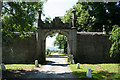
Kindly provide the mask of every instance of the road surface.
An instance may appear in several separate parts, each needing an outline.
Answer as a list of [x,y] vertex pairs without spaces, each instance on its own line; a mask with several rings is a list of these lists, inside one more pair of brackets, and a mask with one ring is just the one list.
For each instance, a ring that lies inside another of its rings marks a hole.
[[54,54],[53,55],[46,58],[47,61],[50,61],[45,65],[44,65],[39,68],[35,68],[34,70],[36,70],[34,74],[33,72],[33,74],[28,76],[28,78],[75,78],[72,73],[72,72],[68,66],[67,65],[67,58],[66,60],[67,56],[59,55],[57,54],[59,53],[56,53]]

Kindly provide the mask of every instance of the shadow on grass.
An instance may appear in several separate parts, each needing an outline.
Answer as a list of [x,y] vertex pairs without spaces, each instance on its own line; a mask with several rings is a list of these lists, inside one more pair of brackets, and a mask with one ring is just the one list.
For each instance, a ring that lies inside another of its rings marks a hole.
[[2,71],[2,80],[8,80],[12,79],[17,80],[17,78],[21,78],[28,77],[26,76],[32,73],[36,74],[37,73],[39,72],[36,70],[29,70],[31,71],[23,70],[12,70],[8,69],[10,70]]
[[[55,74],[57,73],[54,73],[54,71],[42,71],[34,70],[30,71],[20,70],[13,71],[9,70],[5,71],[3,73],[3,79],[1,80],[80,80],[70,76],[72,76],[72,73],[71,72],[59,73]],[[51,72],[53,73],[50,73]]]
[[[109,80],[120,80],[120,73],[110,73],[106,71],[101,71],[97,73],[92,73],[92,79],[91,77],[90,80],[104,80],[102,79]],[[89,78],[86,77],[86,72],[79,72],[81,71],[77,72],[79,71],[75,71],[73,72],[76,77],[82,79],[89,79]],[[93,72],[93,71],[92,70],[92,72]]]

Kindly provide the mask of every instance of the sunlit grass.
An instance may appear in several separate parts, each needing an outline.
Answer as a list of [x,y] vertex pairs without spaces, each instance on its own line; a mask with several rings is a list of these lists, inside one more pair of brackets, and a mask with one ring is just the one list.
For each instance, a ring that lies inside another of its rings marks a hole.
[[115,79],[115,80],[119,78],[120,78],[120,72],[119,74],[118,70],[119,72],[118,67],[120,64],[80,64],[80,69],[77,69],[77,65],[75,64],[70,64],[69,66],[73,72],[74,75],[78,78],[87,78],[86,75],[87,69],[90,68],[91,68],[92,74],[92,78],[99,79],[97,80],[102,79],[107,79],[107,80],[111,79]]
[[47,57],[53,55],[54,53],[55,52],[51,52],[51,53],[47,55],[47,52],[46,55]]
[[6,69],[9,70],[22,70],[32,68],[36,67],[35,66],[34,64],[5,64]]
[[51,54],[50,55],[56,54],[54,53],[56,52],[51,52]]
[[67,54],[65,53],[59,53],[57,54],[67,56]]

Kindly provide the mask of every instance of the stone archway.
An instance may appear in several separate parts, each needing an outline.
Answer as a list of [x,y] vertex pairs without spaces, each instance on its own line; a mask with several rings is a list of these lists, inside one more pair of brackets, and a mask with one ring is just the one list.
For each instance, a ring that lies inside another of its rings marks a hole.
[[75,17],[75,10],[73,10],[73,22],[71,23],[72,22],[68,23],[63,23],[59,17],[55,17],[51,23],[48,22],[44,23],[41,19],[41,13],[43,12],[39,11],[37,12],[39,12],[38,27],[38,32],[36,33],[36,37],[37,45],[36,43],[37,47],[36,45],[37,49],[36,47],[37,53],[37,58],[41,64],[42,63],[45,62],[45,57],[46,59],[45,52],[45,45],[46,37],[51,34],[54,33],[61,33],[66,36],[67,36],[68,40],[68,55],[73,54],[73,56],[76,52],[76,39],[77,33],[75,25],[76,20]]
[[[44,35],[45,45],[44,44],[45,48],[46,48],[46,39],[49,35],[58,33],[59,34],[64,35],[65,36],[67,40],[66,39],[67,42],[67,46],[66,44],[67,49],[65,50],[67,50],[67,54],[68,54],[70,49],[69,44],[69,34],[65,32],[67,31],[65,29],[64,31],[58,30],[49,30],[51,31],[47,30],[47,32],[45,36]],[[45,49],[45,50],[46,50],[46,49]]]

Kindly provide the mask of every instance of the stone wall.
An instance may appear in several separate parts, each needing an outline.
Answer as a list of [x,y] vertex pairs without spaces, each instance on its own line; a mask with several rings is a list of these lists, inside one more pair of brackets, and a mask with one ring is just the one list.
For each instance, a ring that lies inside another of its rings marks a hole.
[[77,33],[77,51],[75,55],[74,53],[74,56],[75,62],[86,63],[99,63],[114,62],[120,62],[120,59],[116,58],[111,58],[109,55],[109,51],[112,43],[111,42],[109,39],[109,36],[108,35],[100,34],[102,33],[98,34],[85,33],[87,34],[81,33]]
[[22,39],[18,37],[12,40],[11,39],[12,43],[9,45],[5,45],[3,41],[2,50],[2,62],[5,63],[30,63],[34,62],[34,61],[36,57],[36,39],[35,41],[36,37],[35,39],[35,34],[31,34],[31,37],[27,37],[23,39]]
[[[101,33],[100,34],[98,33],[92,33],[94,34],[88,33],[79,33],[81,32],[77,33],[77,46],[76,44],[77,50],[75,55],[74,53],[74,59],[77,64],[77,62],[84,63],[98,63],[115,62],[120,62],[120,58],[111,58],[109,55],[109,51],[112,43],[111,42],[108,35],[105,35]],[[11,39],[12,43],[9,46],[4,44],[4,43],[3,41],[2,50],[2,62],[5,63],[34,63],[35,59],[41,59],[43,56],[40,55],[39,52],[37,54],[37,45],[35,44],[39,44],[36,41],[36,36],[34,32],[32,35],[31,33],[31,37],[27,37],[23,39],[21,39],[18,37],[12,40]]]

